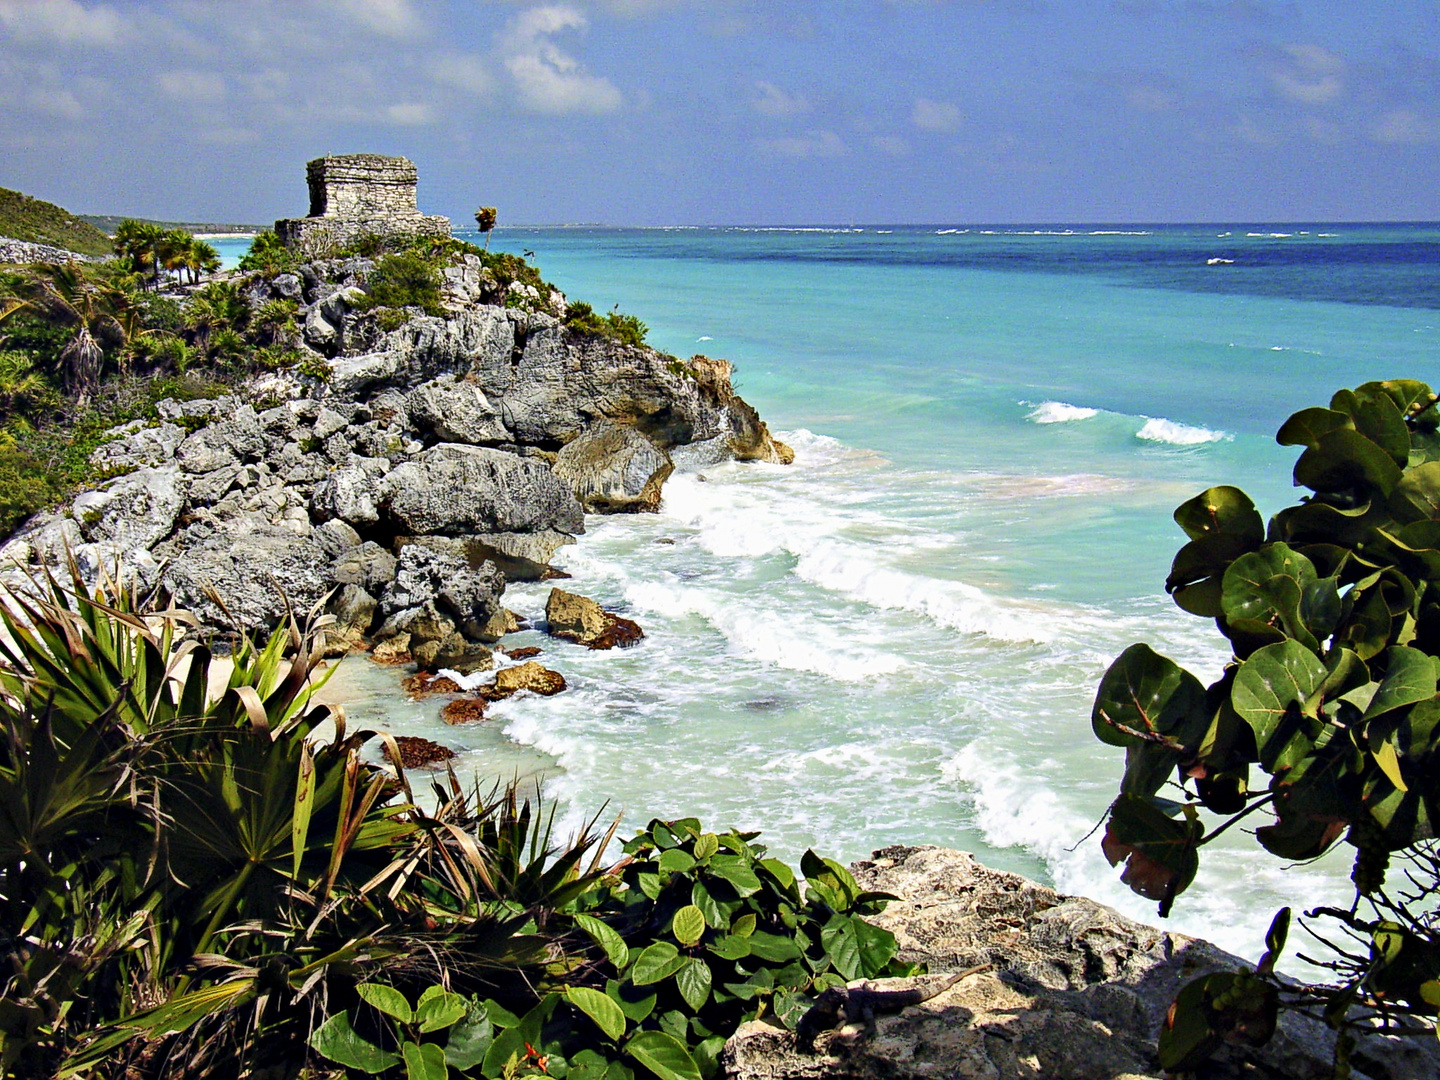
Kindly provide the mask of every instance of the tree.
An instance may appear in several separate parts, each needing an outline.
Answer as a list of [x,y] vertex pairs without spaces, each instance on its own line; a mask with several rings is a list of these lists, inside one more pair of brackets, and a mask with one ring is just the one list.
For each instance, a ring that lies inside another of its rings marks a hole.
[[493,207],[480,207],[474,214],[479,232],[486,236],[485,250],[488,250],[491,231],[495,228],[497,221],[497,209]]
[[[1343,1040],[1368,1029],[1429,1033],[1440,999],[1440,937],[1424,894],[1440,882],[1436,837],[1440,814],[1440,410],[1429,385],[1393,379],[1339,391],[1326,406],[1294,413],[1277,432],[1280,445],[1303,447],[1293,479],[1312,493],[1264,523],[1249,497],[1235,487],[1213,487],[1178,507],[1174,519],[1190,539],[1175,557],[1165,588],[1186,612],[1214,619],[1235,655],[1211,687],[1141,643],[1126,649],[1101,680],[1091,719],[1097,738],[1127,752],[1120,793],[1110,810],[1102,849],[1133,890],[1158,902],[1163,916],[1197,874],[1200,848],[1244,818],[1263,849],[1285,861],[1316,859],[1343,839],[1354,848],[1355,905],[1348,911],[1318,908],[1310,916],[1335,920],[1369,955],[1345,950],[1330,964],[1342,981],[1284,998],[1345,1029]],[[1243,982],[1192,983],[1176,1002],[1160,1052],[1166,1069],[1190,1069],[1223,1039],[1268,1014],[1270,1031],[1283,988],[1269,976],[1289,919],[1288,908],[1276,918],[1265,962]],[[1400,895],[1385,890],[1391,857],[1397,853],[1410,864]],[[1251,789],[1253,765],[1270,778],[1262,791]],[[1224,818],[1207,832],[1204,813]]]
[[44,264],[26,285],[26,306],[69,328],[71,335],[59,354],[65,386],[81,405],[87,404],[98,386],[104,362],[104,351],[98,338],[109,336],[123,344],[126,335],[122,318],[131,305],[124,290],[98,277],[91,276],[81,264],[71,261],[65,264]]

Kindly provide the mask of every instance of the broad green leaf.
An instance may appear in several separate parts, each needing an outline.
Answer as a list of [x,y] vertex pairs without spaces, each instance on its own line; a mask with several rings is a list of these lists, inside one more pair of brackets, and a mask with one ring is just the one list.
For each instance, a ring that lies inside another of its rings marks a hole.
[[381,1049],[354,1032],[346,1013],[342,1011],[334,1014],[310,1035],[309,1044],[322,1056],[345,1067],[369,1074],[378,1074],[397,1064],[400,1059],[397,1054]]
[[703,960],[692,956],[676,973],[675,980],[681,995],[692,1010],[699,1012],[709,999],[712,983],[712,975],[708,965]]
[[852,916],[837,914],[830,919],[822,929],[821,941],[836,971],[847,980],[861,978],[862,963],[859,943],[854,929]]
[[718,852],[719,848],[718,837],[712,833],[703,833],[695,842],[693,850],[694,858],[699,861],[704,861]]
[[462,1019],[451,1027],[445,1049],[446,1060],[454,1068],[463,1073],[473,1069],[482,1062],[493,1040],[493,1026],[486,1009],[477,1003],[471,1002],[467,1004],[467,1013]]
[[1367,721],[1396,709],[1434,697],[1436,692],[1436,672],[1434,659],[1419,650],[1402,646],[1393,646],[1386,652],[1387,670],[1363,717]]
[[1198,869],[1197,847],[1204,830],[1192,810],[1177,820],[1168,816],[1156,800],[1122,794],[1113,804],[1102,841],[1102,850],[1113,867],[1123,861],[1127,864],[1121,880],[1138,894],[1159,901],[1159,914],[1167,915],[1175,897],[1192,882]]
[[625,1052],[662,1080],[702,1080],[700,1069],[682,1042],[671,1035],[658,1031],[641,1031],[625,1044]]
[[880,973],[895,955],[898,950],[896,938],[891,932],[856,916],[852,922],[861,960],[861,969],[864,977],[874,977]]
[[700,908],[692,904],[678,910],[673,918],[672,930],[675,937],[682,946],[692,947],[699,943],[706,929],[706,922]]
[[601,920],[588,914],[575,914],[574,919],[576,924],[590,936],[604,951],[611,964],[618,970],[628,962],[628,949],[618,932]]
[[759,863],[772,874],[786,889],[791,889],[795,886],[796,880],[794,873],[785,863],[777,859],[762,859]]
[[1231,693],[1232,704],[1236,711],[1253,729],[1262,760],[1270,768],[1285,753],[1295,749],[1295,739],[1307,739],[1301,716],[1315,714],[1314,696],[1329,674],[1318,657],[1298,642],[1289,640],[1258,649],[1239,667]]
[[752,895],[760,890],[761,883],[750,864],[750,860],[745,856],[737,854],[717,854],[712,856],[708,865],[709,871],[730,883],[742,897]]
[[1334,430],[1354,427],[1354,422],[1347,413],[1333,409],[1314,407],[1302,410],[1292,415],[1282,426],[1276,436],[1276,442],[1283,446],[1301,445],[1312,448],[1317,446],[1323,436]]
[[1385,740],[1373,751],[1372,755],[1377,764],[1396,789],[1402,792],[1410,790],[1403,779],[1394,744],[1390,740]]
[[1161,1067],[1168,1071],[1193,1071],[1203,1064],[1222,1044],[1222,1035],[1212,1027],[1207,1007],[1205,990],[1208,977],[1201,977],[1190,982],[1183,987],[1171,1006],[1161,1027],[1158,1050]]
[[732,932],[741,937],[749,937],[753,935],[758,923],[757,916],[753,913],[749,913],[735,920],[731,928]]
[[696,866],[696,860],[689,852],[677,847],[663,852],[659,860],[659,866],[662,872],[671,873],[685,873]]
[[624,1034],[626,1026],[626,1018],[619,1005],[607,995],[599,991],[583,987],[572,987],[567,989],[566,995],[571,1004],[587,1015],[607,1037],[614,1041],[618,1042]]
[[1239,536],[1258,544],[1264,539],[1264,524],[1252,501],[1242,490],[1232,486],[1221,486],[1208,489],[1180,506],[1174,512],[1174,519],[1192,541],[1208,536],[1223,534]]
[[438,1043],[420,1044],[406,1041],[402,1047],[402,1054],[406,1066],[407,1080],[447,1080],[448,1072],[444,1050]]
[[675,973],[683,964],[685,958],[679,955],[677,948],[668,942],[658,941],[646,948],[636,960],[630,972],[631,981],[637,986],[649,985],[660,981]]
[[792,938],[756,931],[743,940],[747,942],[751,954],[765,960],[778,963],[798,958],[802,951]]
[[1357,431],[1339,428],[1319,437],[1317,445],[1306,450],[1297,462],[1294,473],[1296,483],[1318,492],[1350,492],[1353,488],[1364,492],[1375,491],[1387,499],[1401,479],[1402,470],[1384,449]]
[[468,1010],[468,1004],[465,998],[458,994],[443,992],[421,1000],[415,1009],[414,1021],[418,1024],[420,1033],[429,1033],[449,1027],[465,1016]]
[[1205,690],[1197,678],[1143,643],[1127,648],[1107,671],[1100,682],[1092,712],[1092,728],[1097,738],[1110,745],[1126,747],[1146,743],[1141,734],[1171,739],[1183,744],[1199,740],[1208,728],[1210,717],[1205,705]]
[[703,882],[697,880],[692,887],[692,903],[700,908],[707,925],[722,930],[726,929],[730,924],[733,912],[742,907],[742,902],[737,900],[722,900],[715,898]]
[[1226,570],[1222,583],[1221,606],[1226,619],[1233,623],[1245,620],[1269,624],[1278,616],[1287,633],[1313,650],[1318,644],[1301,617],[1301,606],[1307,591],[1317,579],[1315,568],[1308,558],[1277,541],[1240,557]]
[[656,992],[647,993],[629,983],[622,983],[615,980],[607,980],[606,993],[617,1005],[628,1019],[637,1024],[642,1023],[653,1011],[657,998]]
[[708,946],[710,952],[723,959],[732,961],[742,959],[750,954],[749,938],[731,934],[719,938]]
[[407,1024],[414,1021],[414,1013],[402,993],[392,987],[378,983],[361,983],[355,989],[362,1000],[381,1012]]
[[1396,488],[1390,504],[1403,522],[1435,520],[1440,517],[1440,462],[1431,461],[1407,470]]

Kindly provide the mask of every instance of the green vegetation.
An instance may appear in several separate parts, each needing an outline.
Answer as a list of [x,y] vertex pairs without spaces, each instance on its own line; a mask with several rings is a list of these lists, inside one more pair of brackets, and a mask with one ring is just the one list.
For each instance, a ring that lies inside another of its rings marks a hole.
[[252,241],[249,249],[239,262],[238,269],[246,273],[257,273],[269,279],[285,272],[292,272],[300,264],[297,256],[287,248],[276,233],[267,230],[257,234]]
[[180,230],[193,234],[250,234],[262,232],[265,226],[254,224],[232,223],[167,221],[132,217],[128,215],[101,215],[81,214],[79,219],[96,227],[105,233],[113,236],[115,232],[124,221],[136,221],[142,224],[156,226],[163,230]]
[[366,284],[368,296],[359,305],[360,309],[418,307],[428,315],[437,316],[444,313],[441,301],[441,278],[438,260],[419,250],[411,249],[379,256]]
[[119,225],[113,239],[113,251],[133,274],[150,276],[151,283],[158,283],[163,270],[175,272],[183,282],[187,271],[192,284],[198,282],[202,274],[212,274],[219,270],[221,263],[218,253],[212,245],[180,229],[163,229],[158,226],[126,219]]
[[110,238],[92,224],[51,203],[35,199],[13,190],[0,188],[0,235],[28,242],[49,245],[90,256],[106,256],[111,252]]
[[[1162,1036],[1161,1057],[1166,1069],[1191,1070],[1225,1040],[1265,1042],[1281,1005],[1309,1010],[1342,1031],[1338,1055],[1347,1056],[1357,1029],[1431,1034],[1440,1000],[1440,930],[1430,913],[1440,877],[1440,693],[1440,409],[1429,385],[1396,379],[1337,392],[1326,407],[1305,409],[1288,418],[1276,437],[1281,445],[1303,447],[1293,478],[1311,494],[1264,523],[1250,499],[1236,487],[1212,487],[1176,509],[1175,518],[1190,540],[1176,556],[1166,587],[1183,610],[1214,620],[1235,651],[1221,678],[1209,687],[1144,644],[1128,648],[1103,676],[1092,715],[1098,739],[1126,751],[1126,770],[1104,834],[1104,852],[1134,891],[1159,901],[1162,916],[1196,876],[1200,848],[1244,818],[1263,848],[1285,862],[1315,859],[1343,840],[1354,848],[1355,904],[1348,910],[1321,908],[1307,914],[1336,926],[1338,960],[1327,962],[1337,979],[1332,985],[1283,986],[1270,971],[1284,943],[1290,910],[1279,913],[1258,971],[1212,976],[1185,987]],[[1400,884],[1387,887],[1392,856],[1406,863]],[[1262,791],[1251,788],[1253,766],[1270,778]],[[1168,781],[1178,786],[1180,799],[1160,794]],[[1205,812],[1223,819],[1207,829]]]
[[579,334],[607,337],[626,345],[639,347],[645,344],[648,327],[636,317],[619,313],[618,307],[602,317],[588,303],[577,301],[569,304],[564,321],[566,327]]
[[425,1077],[711,1078],[719,1045],[743,1020],[767,1014],[793,1026],[815,993],[849,979],[902,972],[892,935],[865,921],[888,897],[862,892],[840,864],[807,853],[804,884],[745,833],[708,833],[695,821],[653,822],[609,869],[601,862],[610,838],[591,825],[567,843],[556,843],[552,817],[510,788],[487,795],[465,791],[452,774],[418,803],[391,738],[352,730],[311,698],[323,681],[319,627],[282,626],[263,646],[241,641],[222,693],[207,691],[215,661],[206,642],[184,635],[187,615],[156,612],[120,588],[67,592],[49,580],[38,598],[13,598],[0,652],[0,950],[9,974],[0,1030],[4,1069],[25,1076],[241,1078],[264,1066],[270,1075]]

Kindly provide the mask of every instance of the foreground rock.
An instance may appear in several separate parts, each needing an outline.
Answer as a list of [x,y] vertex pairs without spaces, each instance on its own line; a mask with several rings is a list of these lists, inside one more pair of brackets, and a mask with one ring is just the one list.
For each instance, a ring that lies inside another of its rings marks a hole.
[[542,696],[552,696],[568,688],[565,679],[557,672],[546,668],[534,661],[528,661],[516,666],[500,670],[496,676],[494,687],[499,694],[509,696],[522,690],[527,690]]
[[601,513],[655,511],[659,507],[663,483],[675,469],[670,457],[641,433],[602,419],[566,445],[558,454],[554,466],[554,474],[568,483],[574,495],[587,510]]
[[[794,1080],[825,1077],[917,1080],[1161,1080],[1156,1041],[1161,1022],[1181,984],[1212,969],[1234,969],[1240,961],[1204,941],[1138,924],[1091,900],[1065,896],[1013,874],[986,869],[966,854],[934,847],[891,847],[852,867],[862,887],[900,896],[876,921],[896,934],[902,960],[925,962],[932,973],[960,972],[979,965],[992,965],[917,1006],[876,1019],[873,1032],[850,1026],[818,1036],[813,1054],[800,1050],[794,1034],[761,1021],[745,1025],[724,1047],[725,1074],[735,1080]],[[1253,1050],[1223,1049],[1204,1075],[1210,1080],[1250,1077],[1272,1080],[1314,1080],[1329,1076],[1333,1034],[1320,1023],[1289,1014],[1268,1046]],[[1389,1080],[1440,1076],[1433,1041],[1371,1039],[1357,1052],[1355,1076]]]
[[644,635],[638,624],[606,611],[594,601],[582,596],[554,588],[547,599],[546,612],[548,631],[552,636],[582,644],[593,650],[607,650],[618,646],[627,647],[639,641]]
[[401,765],[406,769],[438,767],[457,756],[455,751],[427,739],[414,736],[398,736],[395,740],[400,753]]

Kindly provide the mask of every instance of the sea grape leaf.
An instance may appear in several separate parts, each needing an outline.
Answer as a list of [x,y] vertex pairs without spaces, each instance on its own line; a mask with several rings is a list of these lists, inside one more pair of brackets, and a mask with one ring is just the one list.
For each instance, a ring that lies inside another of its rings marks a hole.
[[1402,413],[1396,402],[1375,383],[1369,383],[1351,390],[1340,390],[1332,399],[1331,408],[1349,413],[1354,419],[1356,430],[1377,445],[1402,469],[1408,462],[1410,447],[1410,435]]
[[1316,447],[1323,436],[1334,430],[1345,428],[1354,429],[1354,423],[1349,414],[1338,410],[1319,407],[1313,407],[1298,411],[1287,419],[1277,433],[1276,442],[1283,446],[1301,445],[1311,448]]
[[1174,519],[1192,541],[1209,535],[1228,534],[1244,538],[1258,545],[1264,538],[1264,523],[1253,502],[1241,489],[1231,486],[1220,486],[1210,488],[1184,503],[1174,511]]
[[1440,462],[1430,461],[1408,469],[1395,488],[1390,504],[1402,521],[1413,522],[1440,518]]
[[1355,489],[1377,491],[1387,498],[1402,478],[1402,469],[1382,447],[1355,430],[1336,429],[1320,437],[1316,445],[1303,452],[1295,467],[1294,477],[1297,484],[1319,492],[1345,492]]
[[380,1073],[397,1064],[400,1059],[397,1054],[382,1049],[354,1032],[346,1012],[341,1011],[334,1014],[310,1035],[309,1044],[322,1056],[343,1066],[372,1075]]
[[1101,681],[1092,711],[1092,729],[1100,740],[1110,745],[1125,747],[1144,744],[1157,737],[1174,746],[1185,746],[1199,741],[1208,727],[1210,717],[1205,705],[1205,689],[1196,677],[1142,643],[1128,647],[1106,672]]
[[1301,616],[1301,605],[1307,589],[1316,581],[1315,568],[1308,558],[1283,543],[1276,542],[1241,556],[1225,572],[1222,584],[1221,605],[1226,619],[1233,624],[1245,619],[1267,624],[1279,617],[1287,633],[1313,650],[1319,646]]
[[1434,659],[1419,650],[1402,646],[1393,646],[1386,652],[1387,666],[1386,673],[1365,711],[1363,718],[1366,722],[1391,711],[1434,697],[1436,692],[1436,671]]
[[1239,666],[1231,693],[1232,706],[1253,730],[1262,761],[1271,769],[1287,751],[1299,753],[1297,740],[1304,742],[1310,738],[1302,717],[1318,715],[1318,705],[1313,698],[1329,674],[1316,654],[1293,639],[1265,646],[1256,651]]
[[626,1029],[626,1017],[618,1003],[604,993],[590,988],[582,987],[569,987],[566,991],[566,996],[570,1003],[590,1018],[608,1038],[617,1042],[622,1038]]
[[1178,819],[1171,818],[1150,799],[1123,793],[1112,805],[1101,849],[1112,866],[1125,862],[1126,867],[1121,880],[1137,893],[1159,902],[1161,916],[1167,915],[1175,897],[1192,882],[1198,869],[1198,843],[1204,832],[1197,817],[1187,814]]

